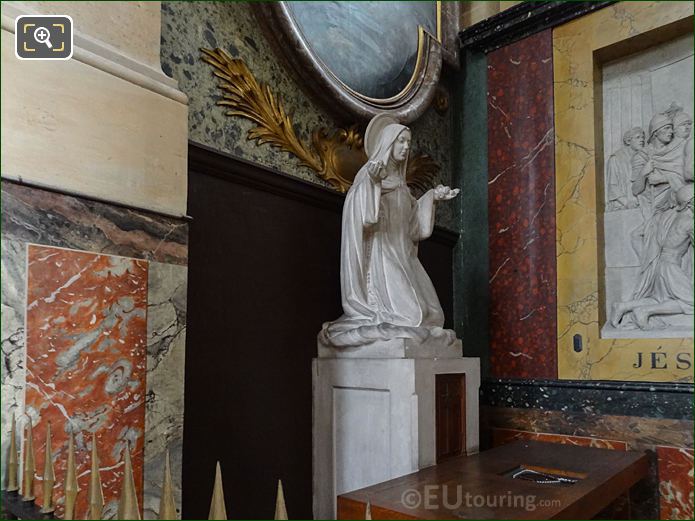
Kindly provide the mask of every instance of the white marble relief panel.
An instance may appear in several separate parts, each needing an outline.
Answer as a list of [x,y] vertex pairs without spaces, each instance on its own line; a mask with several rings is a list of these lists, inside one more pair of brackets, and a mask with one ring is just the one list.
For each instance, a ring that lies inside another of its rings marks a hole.
[[693,103],[693,36],[689,35],[604,65],[602,72],[603,113],[605,298],[606,322],[601,332],[604,338],[660,338],[693,336],[693,146],[692,125]]

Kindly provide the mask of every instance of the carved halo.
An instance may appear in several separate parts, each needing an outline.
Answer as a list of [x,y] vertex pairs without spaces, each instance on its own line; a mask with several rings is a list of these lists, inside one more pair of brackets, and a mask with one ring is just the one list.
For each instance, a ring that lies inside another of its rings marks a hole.
[[383,131],[388,125],[400,123],[393,117],[385,112],[374,117],[370,122],[365,132],[364,146],[367,157],[371,157],[373,152],[378,148],[378,142]]

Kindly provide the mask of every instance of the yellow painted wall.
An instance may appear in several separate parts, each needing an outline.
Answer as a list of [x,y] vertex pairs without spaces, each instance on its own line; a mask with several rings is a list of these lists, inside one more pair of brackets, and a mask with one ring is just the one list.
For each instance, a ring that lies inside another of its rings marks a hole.
[[[693,339],[600,339],[601,316],[600,259],[603,254],[599,245],[597,210],[597,159],[602,164],[600,134],[596,132],[595,112],[600,115],[600,62],[629,54],[692,29],[693,2],[621,2],[558,27],[553,32],[555,97],[554,101],[556,134],[556,181],[558,290],[558,374],[561,379],[593,379],[652,381],[693,381]],[[579,354],[573,350],[572,339],[575,334],[582,335],[584,348]]]

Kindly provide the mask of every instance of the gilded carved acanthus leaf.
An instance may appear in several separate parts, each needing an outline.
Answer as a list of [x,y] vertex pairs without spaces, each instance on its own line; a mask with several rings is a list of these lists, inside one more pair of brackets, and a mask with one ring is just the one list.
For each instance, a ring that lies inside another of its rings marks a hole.
[[[312,150],[298,138],[293,128],[292,121],[285,109],[281,99],[275,96],[269,86],[259,83],[243,61],[233,58],[222,49],[201,49],[203,61],[214,67],[213,74],[222,80],[218,86],[223,92],[223,98],[216,104],[228,107],[226,116],[239,116],[252,121],[257,125],[248,131],[248,139],[256,141],[258,145],[267,144],[285,151],[297,157],[302,165],[314,171],[317,176],[327,182],[338,191],[346,192],[352,184],[359,168],[367,162],[362,136],[355,125],[347,129],[340,128],[330,131],[324,128],[315,130],[312,134]],[[430,156],[422,154],[410,158],[407,171],[407,183],[415,192],[423,192],[433,186],[439,167]]]
[[322,166],[319,158],[305,147],[295,134],[290,117],[286,113],[281,99],[274,96],[269,86],[258,83],[243,60],[231,58],[223,49],[218,48],[214,50],[202,49],[202,60],[214,67],[214,74],[223,81],[217,86],[224,92],[223,99],[216,104],[231,107],[225,115],[245,117],[258,125],[250,130],[247,137],[251,140],[256,140],[259,145],[267,143],[295,155],[303,165],[315,170],[321,170]]
[[420,154],[409,159],[406,175],[406,181],[411,190],[417,193],[423,193],[434,186],[436,182],[436,178],[440,168],[431,156],[424,154]]
[[339,191],[346,192],[353,182],[355,176],[360,168],[368,160],[363,145],[363,138],[354,125],[348,129],[338,129],[331,132],[324,128],[315,130],[312,135],[312,144],[322,159],[323,165],[322,171],[317,173],[320,177],[328,182]]

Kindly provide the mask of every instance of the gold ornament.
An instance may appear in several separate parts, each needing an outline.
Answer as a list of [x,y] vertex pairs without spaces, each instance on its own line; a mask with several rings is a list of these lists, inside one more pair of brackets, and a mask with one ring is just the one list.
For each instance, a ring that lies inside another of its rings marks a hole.
[[215,68],[214,74],[224,82],[218,86],[224,92],[223,99],[216,104],[231,107],[225,115],[245,117],[258,125],[250,130],[248,138],[262,144],[267,143],[297,156],[301,164],[317,171],[321,171],[321,163],[319,158],[305,147],[295,134],[290,117],[286,113],[281,99],[275,97],[268,85],[259,84],[244,62],[228,55],[223,49],[218,48],[214,50],[200,49],[204,54],[201,59]]
[[66,475],[64,487],[65,495],[65,505],[64,520],[70,520],[74,519],[76,498],[80,490],[77,479],[76,464],[74,445],[74,435],[71,429],[69,438],[68,449],[68,457],[66,471]]
[[435,185],[436,177],[439,167],[433,159],[428,155],[418,155],[409,159],[406,174],[406,182],[412,191],[418,194],[424,193]]
[[130,447],[128,443],[126,447],[124,459],[124,471],[120,494],[119,502],[118,506],[117,519],[122,520],[141,520],[138,503],[137,492],[136,490],[130,454]]
[[34,492],[34,485],[35,463],[33,444],[33,435],[32,422],[31,418],[27,415],[29,421],[26,428],[26,434],[24,446],[24,463],[23,474],[22,497],[22,501],[31,501],[35,499]]
[[[324,128],[315,130],[312,134],[311,149],[300,140],[294,130],[291,117],[287,113],[281,98],[274,95],[270,86],[258,82],[243,60],[233,58],[220,47],[213,50],[202,48],[202,60],[214,68],[213,74],[223,81],[217,86],[223,91],[223,98],[216,103],[229,108],[225,115],[242,117],[252,121],[257,125],[248,132],[248,140],[256,140],[258,145],[267,144],[287,152],[298,158],[301,165],[307,167],[338,191],[347,192],[360,168],[368,160],[363,145],[363,138],[355,126],[345,129],[340,128],[330,131]],[[439,167],[429,155],[421,154],[410,158],[407,169],[407,185],[423,192],[432,187]]]
[[216,467],[215,479],[208,520],[227,520],[226,507],[224,499],[224,495],[220,463],[218,460]]
[[178,519],[173,493],[173,489],[170,466],[170,456],[168,448],[166,452],[162,489],[159,510],[159,520],[174,520]]
[[53,489],[55,482],[55,476],[52,452],[52,446],[51,425],[49,421],[47,425],[46,436],[46,441],[44,459],[43,486],[43,499],[41,512],[46,514],[54,512],[53,495]]
[[90,519],[102,519],[104,504],[103,488],[100,476],[100,471],[99,460],[97,450],[97,444],[96,435],[92,434],[92,441],[91,468],[88,494]]
[[18,477],[18,471],[19,465],[16,438],[16,422],[15,415],[13,412],[12,416],[10,442],[10,445],[8,459],[8,473],[7,486],[6,490],[9,492],[15,492],[19,490]]
[[274,517],[275,520],[288,520],[288,516],[285,502],[283,489],[281,480],[278,480],[278,483],[276,499],[276,505]]

